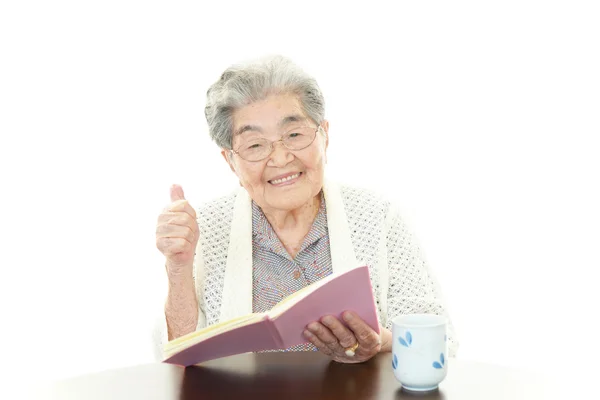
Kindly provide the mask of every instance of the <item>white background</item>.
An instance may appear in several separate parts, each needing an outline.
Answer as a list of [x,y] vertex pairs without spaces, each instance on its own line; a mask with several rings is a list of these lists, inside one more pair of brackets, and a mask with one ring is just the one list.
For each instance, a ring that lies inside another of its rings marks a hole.
[[193,205],[228,192],[238,184],[208,136],[203,110],[206,90],[229,64],[266,54],[281,53],[293,59],[317,78],[324,92],[331,126],[327,173],[331,178],[376,189],[395,199],[415,231],[442,286],[461,342],[458,357],[546,372],[584,374],[599,367],[597,322],[600,214],[598,136],[600,132],[600,15],[594,2],[559,1],[422,1],[396,5],[379,1],[325,5],[305,1],[225,3],[122,1],[5,1],[0,7],[0,84],[1,262],[0,288],[2,365],[14,374],[11,384],[33,377],[43,382],[116,367],[152,362],[150,334],[154,317],[162,308],[166,286],[163,260],[153,241],[156,218],[169,199],[169,184],[180,183]]

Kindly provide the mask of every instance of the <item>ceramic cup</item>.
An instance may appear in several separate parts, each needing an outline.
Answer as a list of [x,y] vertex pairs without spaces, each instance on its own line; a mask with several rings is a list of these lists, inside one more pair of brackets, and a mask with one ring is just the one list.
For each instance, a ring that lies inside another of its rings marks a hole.
[[392,355],[392,366],[395,377],[402,385],[404,389],[412,391],[426,391],[435,390],[447,375],[447,342],[446,329],[447,321],[446,317],[430,314],[408,314],[394,317],[392,331],[393,336]]

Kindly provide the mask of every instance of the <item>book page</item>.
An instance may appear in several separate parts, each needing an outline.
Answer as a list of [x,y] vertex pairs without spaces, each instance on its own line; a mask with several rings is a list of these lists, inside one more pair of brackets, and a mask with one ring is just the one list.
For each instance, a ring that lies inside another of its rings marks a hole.
[[278,303],[267,313],[269,317],[273,319],[280,315],[299,301],[307,295],[315,290],[320,287],[339,276],[340,275],[332,274],[310,285],[295,292],[289,296],[285,298]]
[[185,348],[206,339],[228,331],[260,320],[264,318],[265,313],[253,313],[211,325],[207,327],[193,332],[168,342],[164,346],[164,352],[174,352],[181,348]]

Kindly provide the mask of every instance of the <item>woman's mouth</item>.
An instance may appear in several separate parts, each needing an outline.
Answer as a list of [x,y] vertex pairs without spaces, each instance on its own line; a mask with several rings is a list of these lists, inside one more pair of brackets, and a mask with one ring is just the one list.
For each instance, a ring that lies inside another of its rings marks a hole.
[[299,172],[294,174],[280,178],[267,181],[273,185],[279,185],[290,184],[292,183],[299,178],[302,174],[302,172]]

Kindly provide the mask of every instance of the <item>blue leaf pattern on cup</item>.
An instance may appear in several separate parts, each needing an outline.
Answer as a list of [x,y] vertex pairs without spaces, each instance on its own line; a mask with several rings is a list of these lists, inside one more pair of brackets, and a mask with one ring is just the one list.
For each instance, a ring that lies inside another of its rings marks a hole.
[[439,362],[436,361],[432,364],[434,368],[438,369],[442,369],[445,363],[445,358],[443,353],[441,353],[440,356],[440,362]]
[[394,353],[392,363],[393,369],[396,369],[398,364],[398,360],[396,355]]
[[412,335],[408,330],[406,333],[406,339],[400,336],[398,338],[399,341],[402,346],[409,347],[412,343]]

